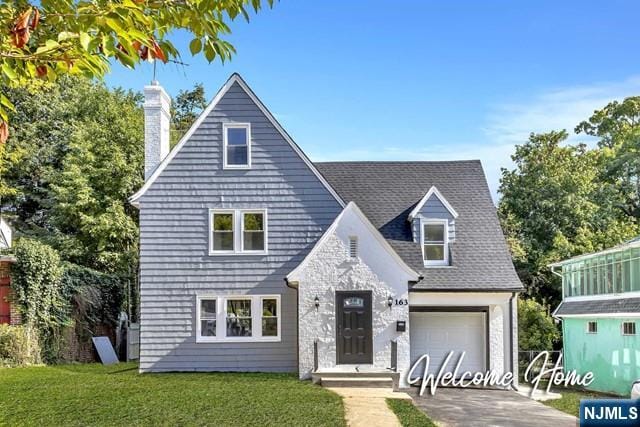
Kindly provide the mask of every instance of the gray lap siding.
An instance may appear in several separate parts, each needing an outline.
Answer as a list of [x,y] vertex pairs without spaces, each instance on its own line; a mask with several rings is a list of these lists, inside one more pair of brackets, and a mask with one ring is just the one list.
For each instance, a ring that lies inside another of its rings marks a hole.
[[[140,369],[144,371],[199,370],[262,371],[297,371],[297,309],[296,292],[285,285],[284,278],[304,257],[342,209],[340,205],[240,87],[236,83],[226,94],[140,199],[140,278],[141,336]],[[243,294],[281,294],[281,342],[209,343],[196,343],[196,298],[198,294],[236,295]],[[210,208],[267,208],[268,255],[209,256],[209,212]],[[252,147],[252,168],[248,170],[222,170],[222,126],[224,122],[251,122]]]

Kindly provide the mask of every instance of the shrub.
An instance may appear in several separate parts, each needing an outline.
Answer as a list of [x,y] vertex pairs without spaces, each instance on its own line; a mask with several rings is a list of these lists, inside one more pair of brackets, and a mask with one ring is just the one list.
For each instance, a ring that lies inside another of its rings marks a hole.
[[106,274],[84,267],[75,264],[65,263],[62,281],[65,297],[72,304],[71,316],[75,322],[76,332],[79,337],[93,336],[96,326],[101,325],[116,326],[122,306],[124,297],[122,281],[118,276]]
[[37,333],[24,326],[13,326],[0,324],[0,365],[17,366],[30,365],[40,363],[40,349],[38,345]]
[[546,350],[551,351],[554,345],[560,338],[560,333],[552,318],[548,313],[546,307],[531,299],[520,299],[518,302],[518,314],[519,346],[520,350],[531,350],[542,351]]
[[12,278],[13,298],[25,324],[31,330],[35,331],[41,346],[41,356],[46,363],[54,363],[64,358],[69,352],[62,352],[66,345],[64,337],[66,328],[71,327],[79,343],[88,343],[100,326],[116,326],[123,301],[123,291],[122,280],[117,276],[105,274],[88,268],[61,261],[58,252],[49,246],[35,240],[23,238],[13,247],[16,261],[12,269]]
[[58,252],[49,246],[38,241],[26,238],[21,238],[14,247],[16,261],[12,267],[12,280],[13,298],[27,328],[32,328],[38,333],[42,351],[42,356],[46,362],[54,362],[61,345],[60,338],[61,329],[67,322],[70,305],[63,295],[61,281],[63,270]]

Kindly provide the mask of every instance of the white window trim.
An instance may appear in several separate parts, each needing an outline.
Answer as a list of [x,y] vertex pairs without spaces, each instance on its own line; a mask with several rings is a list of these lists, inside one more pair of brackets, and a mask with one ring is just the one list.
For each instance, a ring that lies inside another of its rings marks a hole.
[[[597,334],[598,330],[598,322],[596,321],[587,321],[586,329],[586,333],[589,334]],[[589,326],[592,322],[593,323],[595,324],[595,331],[590,331]]]
[[[421,250],[425,267],[436,267],[449,266],[449,239],[448,220],[444,219],[420,218],[420,236]],[[424,234],[424,226],[428,224],[440,224],[444,225],[444,260],[435,260],[429,261],[425,259],[424,248],[425,243]]]
[[[242,255],[268,255],[268,213],[267,209],[239,209],[217,208],[210,208],[208,213],[209,217],[209,225],[208,229],[209,237],[209,256],[215,256]],[[229,251],[213,250],[213,216],[217,213],[233,213],[234,251]],[[264,242],[264,250],[260,251],[244,251],[244,213],[259,213],[263,214]]]
[[[281,296],[277,294],[273,295],[231,295],[209,294],[203,294],[196,297],[196,343],[235,342],[281,342],[281,336],[282,315]],[[226,331],[227,309],[227,300],[251,300],[252,337],[226,337]],[[276,315],[278,320],[277,329],[277,336],[273,337],[262,337],[262,301],[265,299],[276,299],[277,311]],[[216,299],[216,337],[205,336],[201,336],[201,300],[211,300]]]
[[[240,248],[240,252],[244,254],[267,254],[267,239],[268,235],[267,230],[267,213],[266,209],[244,209],[238,211],[240,216],[240,241],[241,245]],[[264,250],[245,250],[244,247],[244,214],[263,214],[263,223],[264,243]]]
[[[237,215],[235,210],[231,209],[209,209],[209,255],[232,255],[237,253],[236,235],[237,233],[236,222]],[[213,221],[214,214],[232,214],[232,231],[233,235],[234,249],[230,251],[228,250],[214,250],[213,246],[214,244],[214,235],[213,237],[214,229],[213,230],[214,223],[214,219]]]
[[435,186],[432,186],[425,195],[418,203],[409,215],[409,220],[412,220],[419,215],[420,212],[427,200],[433,195],[435,195],[445,207],[453,217],[455,220],[458,216],[458,214],[444,197],[438,190]]
[[[251,127],[250,123],[223,123],[223,169],[237,170],[238,169],[250,169],[252,164],[251,139]],[[227,129],[233,129],[236,128],[246,129],[247,143],[247,165],[229,165],[227,162],[227,148],[228,144],[227,137]]]
[[[636,336],[637,334],[637,326],[635,321],[623,321],[621,324],[621,334],[624,336]],[[632,334],[628,334],[624,332],[624,325],[628,323],[630,324],[634,324],[634,332],[636,332]]]

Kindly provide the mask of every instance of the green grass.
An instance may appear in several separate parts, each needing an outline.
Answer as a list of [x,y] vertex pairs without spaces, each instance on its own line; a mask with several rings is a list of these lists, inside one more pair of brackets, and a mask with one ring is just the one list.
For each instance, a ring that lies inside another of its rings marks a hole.
[[284,425],[309,426],[344,426],[344,410],[341,398],[332,392],[310,383],[300,381],[292,374],[237,373],[184,373],[138,374],[136,364],[120,364],[108,367],[96,364],[19,368],[0,368],[0,426],[74,426],[171,425],[267,426]]
[[385,399],[388,405],[398,418],[403,427],[437,427],[424,413],[414,406],[414,405],[410,400],[398,399]]
[[561,399],[556,399],[540,402],[546,405],[554,408],[574,416],[579,417],[580,401],[582,399],[598,399],[617,398],[611,395],[595,392],[583,390],[562,389],[560,390],[551,390],[562,395]]

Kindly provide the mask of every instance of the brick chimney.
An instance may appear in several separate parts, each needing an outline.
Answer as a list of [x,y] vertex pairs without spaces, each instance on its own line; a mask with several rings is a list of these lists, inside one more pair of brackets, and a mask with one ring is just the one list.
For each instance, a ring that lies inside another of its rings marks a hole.
[[159,83],[154,80],[151,84],[144,87],[144,95],[145,99],[144,106],[145,139],[145,180],[148,179],[156,168],[164,159],[168,155],[170,146],[170,110],[171,100],[169,96]]

